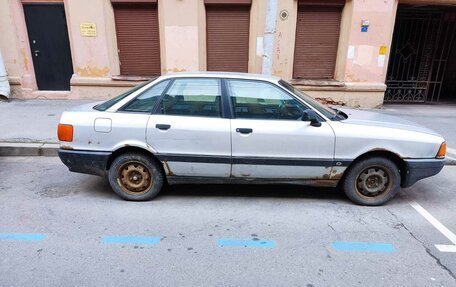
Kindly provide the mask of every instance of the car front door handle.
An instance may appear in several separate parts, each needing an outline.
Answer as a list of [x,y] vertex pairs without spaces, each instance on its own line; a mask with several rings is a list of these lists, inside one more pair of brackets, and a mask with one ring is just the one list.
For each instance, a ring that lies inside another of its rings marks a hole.
[[237,127],[236,132],[243,134],[249,134],[253,132],[253,129],[249,128],[238,128]]
[[171,125],[167,124],[156,124],[156,128],[162,130],[167,130],[171,128]]

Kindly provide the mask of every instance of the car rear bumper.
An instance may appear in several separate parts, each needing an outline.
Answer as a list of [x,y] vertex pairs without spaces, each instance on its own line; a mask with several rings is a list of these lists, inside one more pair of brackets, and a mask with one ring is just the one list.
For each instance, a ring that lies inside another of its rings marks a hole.
[[409,187],[415,183],[419,180],[438,174],[442,169],[444,167],[445,161],[444,159],[417,159],[411,160],[405,160],[406,166],[407,169],[401,185],[404,188]]
[[68,167],[70,171],[81,173],[103,176],[105,176],[107,171],[107,166],[110,155],[111,157],[111,152],[88,151],[72,150],[68,150],[60,149],[58,154],[62,162]]

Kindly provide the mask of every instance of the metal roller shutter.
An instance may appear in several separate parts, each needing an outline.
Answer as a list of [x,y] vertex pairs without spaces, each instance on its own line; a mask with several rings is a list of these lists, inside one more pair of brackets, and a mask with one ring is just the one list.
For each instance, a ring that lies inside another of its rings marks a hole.
[[248,72],[249,40],[249,31],[250,9],[250,5],[206,5],[207,45],[207,71],[214,71]]
[[121,75],[150,76],[162,74],[161,73],[159,34],[157,4],[114,4],[114,11],[116,31],[119,54],[120,66]]
[[298,79],[333,79],[334,75],[337,51],[338,47],[341,17],[342,6],[338,5],[299,5],[298,10],[295,47],[294,59],[293,78]]

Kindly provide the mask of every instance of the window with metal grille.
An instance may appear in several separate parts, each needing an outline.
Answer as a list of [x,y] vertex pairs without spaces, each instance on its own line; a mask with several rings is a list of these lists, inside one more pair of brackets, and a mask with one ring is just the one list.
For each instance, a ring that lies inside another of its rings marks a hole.
[[344,1],[340,0],[326,0],[320,1],[300,0],[298,7],[293,73],[293,78],[298,79],[334,79],[335,66],[339,39],[341,17]]
[[152,76],[161,74],[159,31],[157,3],[137,3],[113,1],[117,40],[120,64],[120,71],[121,75],[130,76]]

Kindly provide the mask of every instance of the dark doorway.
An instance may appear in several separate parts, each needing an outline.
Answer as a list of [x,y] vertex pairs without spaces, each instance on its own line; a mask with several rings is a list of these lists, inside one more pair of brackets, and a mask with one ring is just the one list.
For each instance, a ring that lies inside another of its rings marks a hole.
[[416,103],[447,101],[456,98],[454,83],[455,78],[456,62],[454,53],[456,29],[456,9],[449,7],[399,5],[395,25],[386,81],[387,89],[385,93],[385,102],[393,102]]
[[38,88],[41,90],[70,90],[70,79],[73,73],[72,61],[68,35],[68,32],[63,4],[25,4],[24,10],[28,34]]

